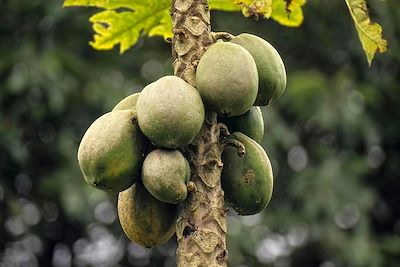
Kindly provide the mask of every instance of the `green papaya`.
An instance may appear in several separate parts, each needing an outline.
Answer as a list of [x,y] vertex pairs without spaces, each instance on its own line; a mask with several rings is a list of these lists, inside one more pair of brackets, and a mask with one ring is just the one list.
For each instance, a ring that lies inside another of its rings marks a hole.
[[259,78],[259,86],[257,98],[254,104],[256,106],[263,106],[268,105],[282,94],[285,89],[287,80],[285,67],[282,58],[274,47],[267,41],[255,35],[243,33],[231,39],[231,42],[239,45],[248,50],[253,57],[257,66]]
[[188,144],[193,140],[200,130],[204,121],[205,113],[203,102],[197,90],[192,86],[179,77],[173,76],[165,76],[143,89],[138,98],[137,105],[138,122],[141,130],[157,147],[174,148],[181,147]]
[[113,192],[119,192],[124,190],[140,179],[141,166],[143,159],[143,152],[145,148],[146,141],[138,126],[135,112],[128,110],[123,110],[106,113],[94,121],[87,130],[80,143],[78,150],[78,161],[85,180],[91,185],[97,188]]
[[196,72],[196,85],[205,104],[208,108],[216,112],[221,116],[225,116],[229,117],[241,115],[249,110],[254,103],[258,90],[258,74],[256,65],[254,60],[249,52],[241,46],[227,42],[217,42],[210,46],[208,50],[204,53],[199,62]]
[[136,183],[126,190],[119,193],[118,200],[118,216],[122,229],[130,240],[144,247],[149,248],[164,243],[170,239],[175,232],[175,226],[177,215],[177,206],[158,201],[145,189],[143,185],[139,183]]
[[271,199],[273,187],[273,177],[272,168],[268,156],[262,147],[256,142],[242,133],[236,132],[230,136],[244,145],[246,153],[243,157],[239,157],[236,148],[232,147],[227,147],[222,154],[223,168],[221,176],[222,187],[225,193],[226,200],[239,215],[251,215],[261,212],[267,205]]
[[219,117],[219,121],[227,125],[230,132],[240,132],[251,138],[259,143],[262,141],[264,134],[264,121],[262,113],[260,107],[256,106],[252,106],[245,114],[235,117]]
[[184,200],[187,196],[187,189],[185,181],[187,178],[189,170],[187,161],[180,151],[174,150],[156,149],[147,155],[143,163],[142,172],[142,181],[147,190],[158,200],[168,203],[175,204]]
[[140,93],[135,93],[128,96],[123,99],[114,107],[112,111],[121,110],[131,110],[135,112],[136,112],[136,108],[137,100],[139,96]]

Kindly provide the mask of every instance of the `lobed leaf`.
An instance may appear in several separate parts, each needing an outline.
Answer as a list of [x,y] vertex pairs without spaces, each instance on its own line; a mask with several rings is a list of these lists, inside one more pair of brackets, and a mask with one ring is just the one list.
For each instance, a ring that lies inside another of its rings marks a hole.
[[387,51],[388,44],[387,40],[383,39],[382,34],[382,29],[380,25],[376,23],[372,23],[369,16],[367,6],[365,0],[345,0],[353,20],[360,40],[364,51],[366,55],[369,66],[370,66],[375,55],[377,51],[378,52],[382,53]]
[[245,17],[255,16],[257,19],[260,15],[264,17],[268,19],[271,15],[272,11],[272,0],[234,0],[235,3],[241,8],[242,12]]
[[[100,50],[111,49],[118,45],[121,54],[136,43],[139,37],[143,35],[156,36],[162,36],[165,40],[169,40],[173,37],[172,30],[172,21],[170,15],[170,0],[64,0],[64,7],[78,6],[89,7],[95,7],[104,9],[91,17],[90,20],[95,31],[94,40],[89,43],[94,48]],[[291,11],[291,14],[285,13],[286,0],[209,0],[210,9],[229,11],[241,11],[246,16],[261,16],[267,18],[271,17],[283,25],[290,26],[299,26],[303,20],[301,7],[306,0],[292,0],[288,7]]]
[[306,2],[305,0],[273,0],[271,18],[273,19],[282,25],[289,27],[296,27],[300,26],[303,22],[304,18],[303,14],[302,7]]
[[63,6],[66,7],[76,6],[91,7],[95,7],[107,9],[128,8],[133,9],[139,4],[144,6],[147,1],[140,0],[139,1],[125,0],[64,0],[64,2]]
[[291,12],[297,8],[300,7],[305,4],[305,0],[284,0],[286,3],[286,7],[285,5],[286,12],[287,12],[289,16]]
[[240,11],[240,7],[236,4],[234,0],[210,0],[209,3],[210,9],[216,10],[231,11]]
[[120,45],[120,53],[124,52],[136,43],[138,39],[141,35],[162,36],[168,41],[172,36],[172,24],[169,12],[170,4],[169,0],[113,0],[64,0],[64,7],[75,6],[95,7],[105,9],[89,18],[95,32],[94,40],[89,43],[94,48],[100,50],[111,49],[117,45]]

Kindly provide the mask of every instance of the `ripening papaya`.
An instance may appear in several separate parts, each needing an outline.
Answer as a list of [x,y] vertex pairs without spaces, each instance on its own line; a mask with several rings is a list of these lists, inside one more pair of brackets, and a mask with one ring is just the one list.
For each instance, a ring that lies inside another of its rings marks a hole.
[[173,76],[166,76],[145,87],[141,92],[137,101],[137,110],[138,122],[141,130],[150,140],[154,144],[159,147],[168,148],[177,148],[188,144],[193,140],[200,130],[204,121],[205,113],[203,102],[197,90],[192,86],[179,77]]
[[260,107],[254,105],[249,111],[242,115],[235,117],[219,117],[219,121],[227,125],[230,132],[240,132],[251,138],[260,144],[264,135],[264,121],[262,113]]
[[112,111],[121,110],[131,110],[135,112],[136,112],[136,108],[137,100],[139,96],[140,93],[135,93],[128,96],[123,99],[114,107]]
[[176,205],[168,204],[155,199],[144,187],[141,183],[136,183],[126,190],[119,193],[118,200],[118,216],[122,229],[130,240],[144,247],[149,248],[164,243],[170,239],[175,232],[175,226],[177,215],[177,209]]
[[225,193],[225,199],[239,215],[251,215],[261,212],[267,205],[271,199],[273,187],[273,177],[272,168],[268,156],[262,147],[255,141],[240,132],[236,132],[230,136],[244,145],[246,153],[243,157],[239,157],[236,147],[227,147],[222,154],[223,168],[221,176],[222,187]]
[[232,39],[231,42],[241,46],[248,50],[254,59],[257,66],[259,78],[259,86],[257,98],[254,104],[256,106],[263,106],[268,105],[282,94],[285,89],[287,80],[285,67],[282,58],[274,47],[267,41],[255,35],[246,33],[242,33]]
[[182,153],[177,150],[156,149],[147,155],[143,163],[142,172],[142,181],[147,190],[156,198],[161,201],[168,203],[175,204],[184,200],[187,196],[187,189],[185,181],[189,173],[187,160],[185,158]]
[[248,51],[239,45],[227,42],[216,42],[204,53],[199,62],[196,72],[196,85],[205,104],[208,108],[216,112],[221,116],[225,116],[229,117],[241,115],[248,111],[253,104],[256,98],[258,90],[258,74],[256,65],[254,59]]
[[85,180],[91,185],[97,188],[113,192],[119,192],[124,190],[140,179],[140,174],[143,157],[143,153],[146,145],[146,141],[138,126],[135,112],[128,110],[123,110],[106,113],[94,121],[87,130],[80,143],[78,150],[78,161]]

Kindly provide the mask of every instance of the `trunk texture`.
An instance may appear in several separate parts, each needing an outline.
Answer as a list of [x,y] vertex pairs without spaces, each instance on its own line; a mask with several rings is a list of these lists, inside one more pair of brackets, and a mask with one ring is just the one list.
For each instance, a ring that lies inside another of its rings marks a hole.
[[[227,266],[226,233],[227,229],[226,222],[226,216],[227,210],[224,206],[224,194],[221,188],[220,178],[222,169],[221,154],[223,147],[220,137],[224,129],[221,125],[217,124],[215,113],[206,111],[206,120],[197,138],[186,148],[185,153],[190,162],[192,173],[191,182],[187,185],[190,192],[186,201],[180,205],[176,231],[178,243],[177,256],[177,267],[208,267]],[[208,47],[214,42],[211,35],[210,16],[207,0],[173,0],[171,10],[173,25],[172,53],[174,58],[174,74],[180,77],[195,86],[195,71],[199,60]]]

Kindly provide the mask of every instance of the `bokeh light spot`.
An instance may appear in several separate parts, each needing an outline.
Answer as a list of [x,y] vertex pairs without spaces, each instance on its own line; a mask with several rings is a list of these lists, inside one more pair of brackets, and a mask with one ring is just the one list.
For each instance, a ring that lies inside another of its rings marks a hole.
[[141,74],[143,78],[149,81],[154,81],[163,76],[164,69],[162,63],[157,60],[149,60],[142,65],[141,70]]
[[382,164],[385,160],[385,156],[386,157],[384,152],[380,146],[372,146],[368,151],[367,162],[369,167],[370,166],[372,168],[377,168],[382,165]]
[[72,255],[70,250],[69,247],[63,244],[57,244],[54,249],[54,251],[52,259],[52,265],[55,267],[70,267],[72,264]]
[[45,202],[43,205],[43,216],[45,220],[49,222],[53,222],[56,221],[59,215],[59,210],[58,205],[52,202]]
[[353,228],[358,224],[360,217],[360,212],[358,207],[357,204],[353,203],[348,203],[350,204],[347,204],[340,210],[335,214],[335,222],[337,226],[345,230]]
[[302,245],[307,241],[309,234],[309,230],[307,225],[305,224],[299,224],[301,225],[297,225],[290,229],[290,230],[287,235],[287,239],[290,246],[294,247],[298,247]]
[[109,224],[113,223],[116,219],[117,217],[117,213],[114,205],[109,201],[103,201],[96,206],[94,210],[94,216],[96,220],[100,222],[105,224]]
[[25,174],[21,173],[22,174],[17,175],[16,179],[15,177],[14,184],[15,188],[20,195],[26,196],[30,194],[32,187],[32,182],[30,178],[30,177]]
[[287,156],[287,160],[289,165],[291,169],[297,172],[298,172],[302,170],[306,167],[308,160],[308,156],[306,150],[301,146],[293,146],[289,151]]
[[32,203],[28,202],[24,204],[22,208],[22,216],[25,223],[32,226],[38,224],[41,218],[41,214],[39,209]]
[[15,236],[19,236],[26,232],[26,226],[23,221],[21,217],[22,216],[12,216],[7,219],[4,224],[5,228],[13,235]]

